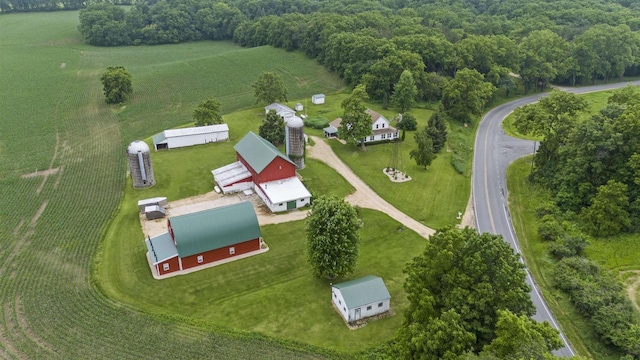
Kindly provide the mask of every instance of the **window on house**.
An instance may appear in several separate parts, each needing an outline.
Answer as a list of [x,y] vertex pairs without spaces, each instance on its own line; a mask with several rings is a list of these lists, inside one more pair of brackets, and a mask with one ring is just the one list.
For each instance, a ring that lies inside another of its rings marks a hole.
[[370,136],[370,141],[373,141],[375,137],[374,136]]
[[203,261],[203,255],[198,255],[197,260],[198,263],[202,263]]
[[372,310],[372,306],[367,306],[367,311],[368,311]]
[[164,271],[168,271],[170,267],[168,263],[164,263],[163,265],[163,269]]
[[333,294],[334,298],[337,298],[337,295],[335,293]]
[[379,124],[376,124],[376,129],[380,128],[379,127]]
[[339,300],[339,304],[341,305],[341,300]]
[[387,138],[386,137],[386,134],[382,134],[381,137],[383,139]]
[[382,307],[383,305],[383,304],[381,301],[379,304],[378,302],[378,307]]
[[[347,312],[346,311],[346,308],[344,307],[343,306],[343,311]],[[350,317],[349,318],[350,320]]]
[[235,253],[235,247],[230,247],[229,249],[229,253],[230,255],[234,255]]
[[383,122],[382,127],[383,128],[385,128],[385,124]]

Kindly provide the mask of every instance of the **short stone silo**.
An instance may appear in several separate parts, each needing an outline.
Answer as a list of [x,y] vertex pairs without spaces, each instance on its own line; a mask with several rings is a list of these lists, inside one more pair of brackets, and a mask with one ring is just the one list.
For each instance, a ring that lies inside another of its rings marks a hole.
[[302,169],[304,168],[304,154],[305,148],[304,127],[304,123],[302,119],[296,116],[288,119],[286,125],[286,152],[289,159],[295,163],[297,168]]
[[155,184],[154,174],[153,172],[150,155],[150,148],[144,141],[136,140],[130,144],[127,150],[128,162],[130,172],[133,182],[133,187],[137,189],[151,186]]

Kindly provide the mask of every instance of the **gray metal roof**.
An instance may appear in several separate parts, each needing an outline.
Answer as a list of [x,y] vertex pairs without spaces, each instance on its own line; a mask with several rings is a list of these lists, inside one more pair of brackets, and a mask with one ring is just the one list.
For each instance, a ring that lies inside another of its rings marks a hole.
[[331,125],[327,127],[322,130],[327,133],[332,134],[338,133],[338,129],[336,128],[332,125]]
[[152,137],[153,143],[157,145],[158,144],[165,142],[166,140],[165,132],[164,131],[162,132],[157,134]]
[[239,161],[238,161],[222,167],[212,170],[212,173],[214,177],[214,181],[221,186],[227,186],[239,180],[250,178],[251,174],[247,168]]
[[261,137],[250,131],[234,146],[235,151],[239,153],[246,162],[258,173],[262,172],[276,157],[280,157],[295,166],[293,162],[268,141]]
[[366,276],[364,277],[333,285],[333,288],[339,289],[345,301],[347,308],[350,309],[385,300],[390,299],[390,295],[382,279],[376,276]]
[[154,265],[161,262],[174,257],[178,255],[178,251],[169,233],[165,232],[155,237],[145,240],[146,245],[149,252]]
[[173,230],[179,256],[182,258],[193,255],[243,242],[261,237],[257,216],[251,203],[245,200],[244,202],[239,203],[170,218],[171,227]]

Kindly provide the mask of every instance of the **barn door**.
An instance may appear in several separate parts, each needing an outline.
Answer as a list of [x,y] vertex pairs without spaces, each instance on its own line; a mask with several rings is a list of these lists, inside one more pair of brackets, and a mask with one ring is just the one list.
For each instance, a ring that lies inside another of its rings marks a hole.
[[297,209],[296,208],[296,201],[294,200],[295,201],[291,201],[287,202],[287,210]]
[[359,320],[361,317],[360,308],[356,308],[355,311],[354,318],[355,320]]

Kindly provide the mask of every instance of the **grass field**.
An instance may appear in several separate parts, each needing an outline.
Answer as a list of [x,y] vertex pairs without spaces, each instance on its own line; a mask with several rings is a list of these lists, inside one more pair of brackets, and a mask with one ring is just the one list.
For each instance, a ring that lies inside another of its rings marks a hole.
[[[63,359],[98,358],[205,358],[214,355],[219,358],[316,358],[333,355],[328,351],[284,340],[275,341],[260,335],[229,330],[175,315],[154,315],[106,297],[97,289],[97,281],[91,275],[93,263],[106,227],[118,209],[125,185],[126,166],[124,152],[130,140],[147,137],[160,130],[188,122],[191,112],[200,100],[210,96],[218,96],[226,112],[253,105],[249,85],[261,71],[281,71],[292,99],[320,92],[331,93],[343,87],[339,79],[302,55],[269,48],[241,49],[230,43],[197,43],[154,47],[96,48],[83,45],[77,32],[78,12],[0,15],[1,38],[0,81],[4,90],[0,102],[0,199],[4,205],[0,211],[0,298],[0,358]],[[99,76],[110,65],[124,65],[133,75],[134,95],[124,108],[115,109],[104,104]],[[179,196],[203,192],[202,184],[186,184],[170,195]],[[161,179],[168,186],[177,179]]]

